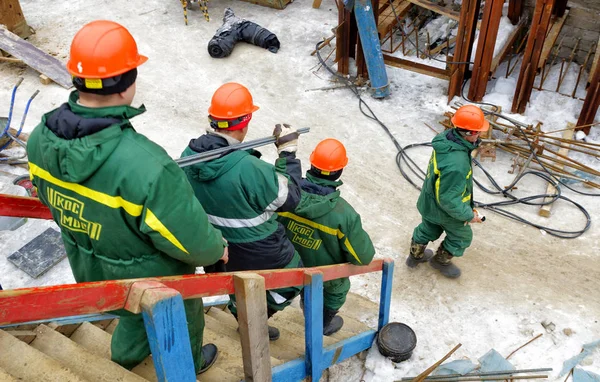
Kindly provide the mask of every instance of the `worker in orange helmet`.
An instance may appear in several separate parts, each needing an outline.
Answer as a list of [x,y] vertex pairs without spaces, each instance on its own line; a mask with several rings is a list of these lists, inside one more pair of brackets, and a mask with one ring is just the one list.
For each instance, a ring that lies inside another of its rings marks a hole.
[[[139,54],[135,40],[126,28],[112,21],[98,20],[83,26],[73,39],[67,69],[73,76],[73,83],[77,91],[72,92],[67,103],[46,114],[30,136],[27,147],[30,173],[42,202],[47,205],[60,229],[67,254],[76,282],[83,282],[190,274],[194,274],[197,266],[210,265],[220,260],[227,261],[227,248],[220,232],[210,225],[206,213],[196,199],[184,173],[162,148],[134,130],[129,120],[145,111],[144,105],[138,108],[130,106],[136,92],[137,68],[148,59]],[[112,336],[111,359],[129,370],[143,361],[151,352],[142,315],[122,310],[117,312],[120,320]],[[202,345],[204,323],[202,299],[189,299],[184,302],[194,364],[197,372],[203,372],[215,362],[217,349],[214,344]]]
[[[481,223],[482,219],[474,208],[473,195],[473,178],[471,153],[480,143],[479,135],[489,129],[489,124],[480,108],[473,105],[467,105],[459,108],[451,120],[455,128],[440,133],[432,141],[433,151],[428,167],[427,174],[417,203],[417,207],[422,217],[422,222],[414,230],[411,242],[410,253],[406,261],[407,266],[414,268],[419,264],[428,261],[432,267],[440,271],[447,278],[458,278],[461,274],[460,269],[450,261],[455,257],[461,257],[472,242],[473,233],[469,223]],[[426,249],[428,243],[437,240],[445,231],[446,237],[435,253]]]
[[[295,128],[286,124],[277,124],[274,131],[278,156],[274,166],[259,159],[261,155],[257,150],[230,150],[218,158],[184,167],[185,171],[198,199],[208,214],[210,222],[222,232],[229,245],[229,261],[226,265],[226,271],[295,268],[302,267],[301,259],[286,236],[284,227],[276,221],[277,213],[294,209],[300,200],[301,163],[296,157],[299,135]],[[191,140],[182,157],[239,144],[246,136],[253,113],[260,108],[254,104],[251,92],[244,86],[237,83],[225,83],[214,92],[208,112],[209,127],[204,135]],[[268,318],[288,306],[301,290],[299,286],[266,291]],[[229,311],[237,318],[237,309],[235,295],[230,295]],[[280,335],[278,328],[268,326],[269,340],[277,340]]]
[[[345,199],[341,197],[338,189],[343,183],[339,179],[348,162],[345,146],[339,141],[331,138],[322,141],[316,146],[310,157],[311,166],[302,182],[302,199],[294,211],[279,213],[279,220],[286,228],[287,234],[299,253],[305,266],[309,267],[347,263],[366,266],[373,259],[375,252],[371,239],[362,227],[360,216]],[[328,336],[340,330],[343,325],[343,319],[336,314],[345,302],[350,286],[349,277],[323,282],[323,334]]]

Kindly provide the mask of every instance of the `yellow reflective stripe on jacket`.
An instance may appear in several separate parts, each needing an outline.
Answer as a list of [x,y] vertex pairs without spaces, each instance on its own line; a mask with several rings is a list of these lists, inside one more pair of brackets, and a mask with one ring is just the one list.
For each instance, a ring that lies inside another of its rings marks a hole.
[[67,182],[59,179],[53,176],[47,171],[30,162],[29,163],[31,177],[36,176],[53,184],[76,193],[87,198],[111,208],[122,208],[129,214],[135,217],[140,216],[143,210],[143,206],[129,202],[118,196],[112,196],[89,188],[76,183]]
[[[296,221],[307,225],[319,230],[320,231],[332,235],[337,236],[340,240],[346,236],[341,230],[332,228],[312,221],[289,212],[278,212],[278,215],[289,218]],[[356,259],[358,263],[362,265],[362,262],[354,250],[347,236],[344,241],[344,244],[352,256]]]
[[163,224],[154,214],[148,207],[146,214],[145,222],[149,227],[158,232],[166,239],[179,249],[185,253],[189,255],[189,253],[177,239]]
[[470,201],[471,195],[471,194],[468,195],[462,198],[462,202],[464,203]]
[[435,153],[435,149],[432,154],[432,159],[434,168],[434,173],[437,177],[435,184],[435,194],[437,202],[440,203],[439,192],[440,186],[440,182],[441,174],[437,166],[436,151]]
[[[33,163],[29,161],[30,174],[32,179],[36,176],[55,185],[74,192],[89,199],[111,208],[122,208],[130,215],[136,217],[140,216],[143,210],[143,206],[128,201],[118,196],[113,196],[97,191],[76,183],[67,182],[59,179],[53,176],[47,171],[39,167]],[[145,222],[149,227],[158,232],[166,239],[183,252],[189,255],[189,253],[175,237],[149,209],[147,210]]]

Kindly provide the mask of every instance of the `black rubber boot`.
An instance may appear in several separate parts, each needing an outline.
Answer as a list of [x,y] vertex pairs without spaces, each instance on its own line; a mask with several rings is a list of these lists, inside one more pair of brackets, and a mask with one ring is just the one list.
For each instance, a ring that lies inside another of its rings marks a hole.
[[208,370],[216,361],[218,357],[218,350],[216,345],[212,344],[206,344],[201,349],[204,362],[202,367],[197,374],[201,374]]
[[439,270],[442,275],[449,278],[456,278],[460,277],[461,273],[460,269],[455,265],[451,261],[453,255],[449,252],[443,248],[443,245],[441,245],[436,252],[435,256],[431,258],[429,262],[431,266],[435,269]]
[[433,251],[426,249],[427,244],[422,244],[416,243],[412,238],[411,240],[410,253],[406,260],[406,265],[411,268],[414,268],[420,264],[429,261],[434,255]]
[[323,312],[323,333],[325,336],[329,336],[335,333],[341,329],[344,323],[343,318],[337,315],[338,311],[330,310],[325,308]]
[[[278,329],[274,327],[270,326],[268,326],[269,341],[274,341],[280,338],[280,333]],[[267,311],[268,317],[268,319],[272,317],[278,311],[268,307]]]

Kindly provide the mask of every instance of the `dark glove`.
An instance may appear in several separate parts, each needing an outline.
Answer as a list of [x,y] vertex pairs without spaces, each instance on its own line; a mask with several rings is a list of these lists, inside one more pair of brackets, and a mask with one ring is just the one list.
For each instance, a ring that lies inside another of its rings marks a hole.
[[297,151],[298,141],[299,134],[296,129],[291,126],[287,124],[276,124],[273,134],[276,138],[275,144],[279,155],[283,151],[293,153]]

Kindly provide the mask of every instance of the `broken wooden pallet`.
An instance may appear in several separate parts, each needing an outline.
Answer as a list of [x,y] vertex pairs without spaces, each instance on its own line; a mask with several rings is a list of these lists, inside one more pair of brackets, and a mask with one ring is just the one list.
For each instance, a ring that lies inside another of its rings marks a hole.
[[35,70],[45,75],[64,88],[68,89],[73,86],[71,76],[67,71],[64,63],[44,52],[28,42],[1,26],[0,27],[0,49],[10,54],[16,58],[21,60]]

